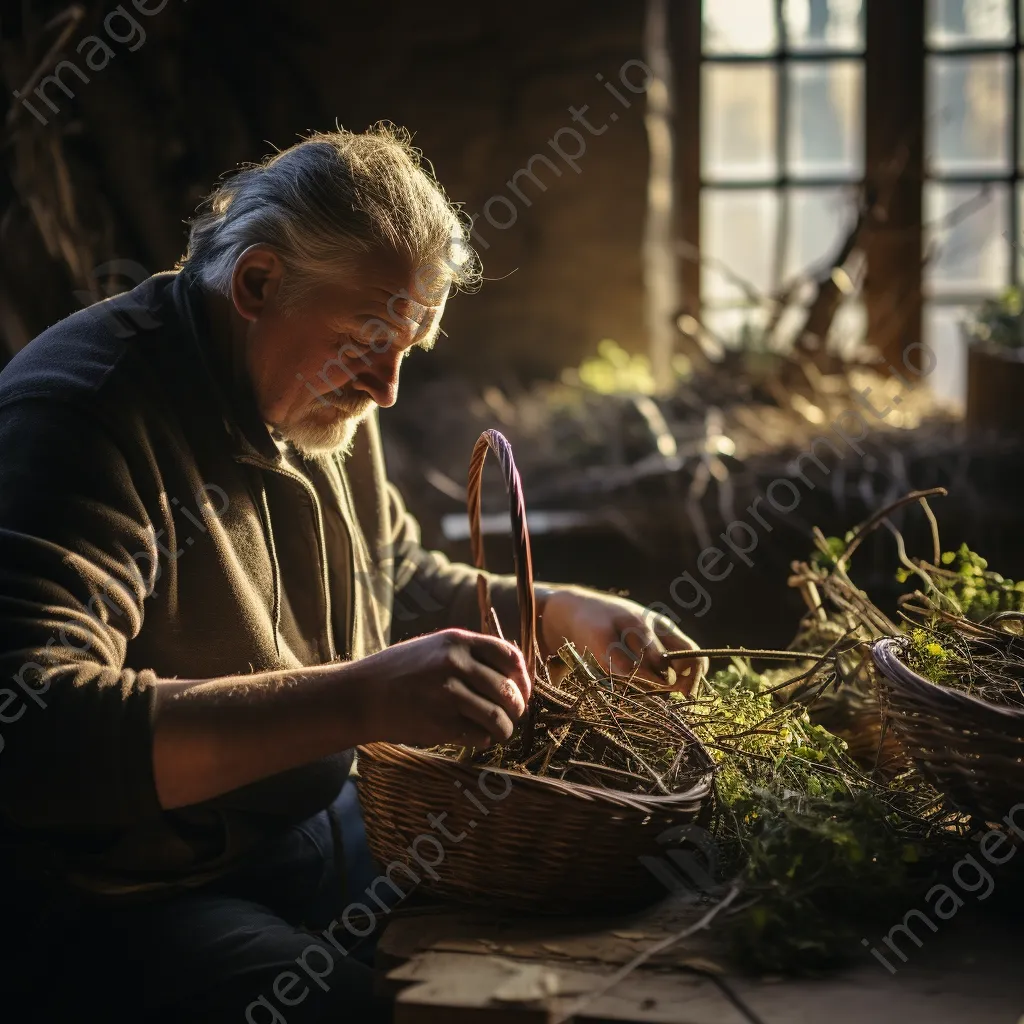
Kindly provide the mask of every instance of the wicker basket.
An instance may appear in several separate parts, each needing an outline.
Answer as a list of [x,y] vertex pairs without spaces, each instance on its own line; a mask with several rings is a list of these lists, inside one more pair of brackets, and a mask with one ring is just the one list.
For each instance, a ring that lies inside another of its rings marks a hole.
[[[702,811],[709,811],[714,763],[696,737],[692,737],[691,783],[684,791],[655,796],[625,793],[513,771],[480,768],[428,750],[378,743],[359,747],[360,792],[369,846],[376,859],[399,884],[410,876],[396,867],[404,864],[427,892],[455,900],[503,908],[558,913],[604,912],[641,906],[665,894],[665,889],[639,858],[665,856],[659,837],[665,830],[703,820]],[[483,464],[489,447],[499,456],[510,497],[520,611],[520,645],[531,675],[536,665],[536,628],[531,556],[521,484],[507,440],[495,430],[484,431],[474,449],[469,475],[468,504],[475,566],[485,568],[480,523],[480,490]],[[490,631],[487,587],[483,576],[477,578],[483,630]]]
[[1024,796],[1024,712],[990,703],[977,697],[935,684],[912,670],[901,660],[907,642],[890,636],[876,641],[870,650],[878,671],[881,705],[907,751],[922,773],[959,809],[989,822],[1000,821]]
[[853,686],[840,686],[821,695],[810,707],[810,716],[812,721],[843,739],[847,744],[847,755],[862,767],[888,778],[894,777],[911,765],[897,734],[883,716],[878,695],[877,683],[873,681],[877,674],[871,662],[870,683]]

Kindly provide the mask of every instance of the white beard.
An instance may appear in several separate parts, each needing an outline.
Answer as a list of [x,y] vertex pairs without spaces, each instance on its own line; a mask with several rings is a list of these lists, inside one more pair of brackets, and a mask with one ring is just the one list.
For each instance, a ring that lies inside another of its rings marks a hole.
[[369,413],[372,408],[371,402],[364,411],[336,416],[330,419],[319,420],[309,416],[303,418],[292,424],[276,427],[278,433],[292,444],[299,453],[305,456],[316,457],[333,454],[345,457],[350,454],[358,426]]

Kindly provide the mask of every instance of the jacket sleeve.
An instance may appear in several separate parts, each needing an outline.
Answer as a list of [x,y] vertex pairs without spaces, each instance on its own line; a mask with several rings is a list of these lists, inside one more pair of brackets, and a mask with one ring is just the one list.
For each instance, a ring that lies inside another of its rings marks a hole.
[[153,591],[160,557],[152,523],[136,490],[127,461],[109,434],[87,413],[51,400],[21,399],[0,409],[0,689],[0,815],[15,826],[34,828],[114,828],[160,815],[152,771],[152,714],[156,674],[125,666],[126,644],[142,627],[144,598]]
[[[477,568],[451,561],[442,552],[427,550],[422,546],[419,524],[406,507],[396,487],[389,482],[390,521],[393,527],[391,549],[394,553],[394,602],[392,620],[392,642],[449,627],[458,627],[480,632],[482,627],[477,598]],[[517,640],[519,617],[515,576],[486,572],[492,604],[507,638]]]

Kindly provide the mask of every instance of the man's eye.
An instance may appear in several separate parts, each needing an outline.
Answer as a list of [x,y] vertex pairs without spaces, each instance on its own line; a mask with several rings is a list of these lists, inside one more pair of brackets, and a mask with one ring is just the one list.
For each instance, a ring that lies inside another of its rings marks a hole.
[[356,351],[367,351],[371,348],[368,342],[359,338],[346,333],[337,335],[338,344],[344,349],[348,350],[353,349]]

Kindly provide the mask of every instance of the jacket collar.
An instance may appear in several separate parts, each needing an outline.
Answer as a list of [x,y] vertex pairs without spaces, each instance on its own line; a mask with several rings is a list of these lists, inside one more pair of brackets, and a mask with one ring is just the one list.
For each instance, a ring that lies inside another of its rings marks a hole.
[[193,356],[191,361],[204,378],[218,405],[223,426],[236,445],[235,458],[253,459],[276,466],[281,463],[281,454],[262,418],[243,369],[235,363],[228,346],[216,344],[201,286],[185,271],[177,271],[172,287],[173,301],[185,327],[186,340]]

